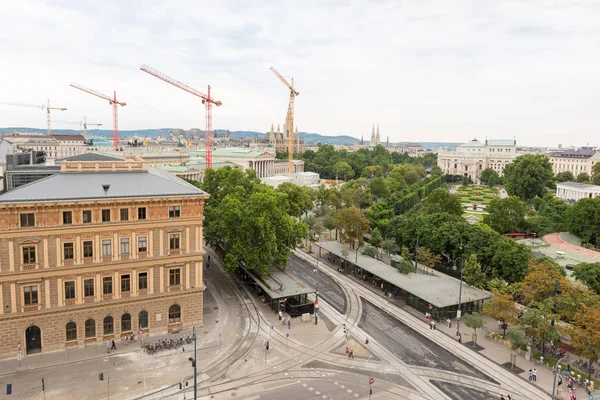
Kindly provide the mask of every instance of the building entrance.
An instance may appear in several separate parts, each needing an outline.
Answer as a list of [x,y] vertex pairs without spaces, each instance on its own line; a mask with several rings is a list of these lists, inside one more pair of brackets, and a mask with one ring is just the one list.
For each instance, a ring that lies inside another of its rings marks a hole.
[[32,354],[41,352],[42,348],[41,339],[41,331],[39,327],[35,326],[31,326],[26,329],[26,354]]

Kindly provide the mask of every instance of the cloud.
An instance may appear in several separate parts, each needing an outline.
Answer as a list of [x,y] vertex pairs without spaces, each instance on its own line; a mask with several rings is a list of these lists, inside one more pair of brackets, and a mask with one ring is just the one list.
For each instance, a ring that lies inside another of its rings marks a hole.
[[[307,0],[299,2],[160,0],[130,1],[61,0],[55,1],[24,0],[0,3],[0,56],[3,61],[1,101],[51,102],[68,107],[69,117],[87,116],[110,127],[110,107],[101,100],[67,87],[71,80],[107,94],[114,90],[129,104],[119,112],[121,129],[139,129],[159,126],[204,127],[204,113],[198,99],[138,70],[145,63],[177,79],[196,86],[202,92],[209,83],[215,96],[224,102],[214,113],[214,127],[266,131],[272,123],[284,123],[288,91],[268,69],[271,64],[287,77],[293,77],[301,94],[296,101],[297,122],[302,130],[327,134],[369,135],[372,121],[380,121],[382,134],[392,140],[459,141],[481,136],[504,138],[516,136],[519,143],[547,145],[546,139],[595,144],[600,120],[598,108],[600,53],[599,6],[591,2],[556,2],[549,6],[543,1],[482,3],[475,1],[384,1],[353,0],[348,2]],[[44,126],[44,116],[34,110],[0,106],[1,126]]]

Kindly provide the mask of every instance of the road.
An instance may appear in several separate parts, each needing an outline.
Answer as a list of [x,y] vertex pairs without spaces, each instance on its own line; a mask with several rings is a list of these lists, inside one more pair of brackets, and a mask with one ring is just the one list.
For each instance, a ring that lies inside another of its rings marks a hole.
[[[327,275],[323,273],[319,273],[319,296],[329,304],[342,315],[346,313],[347,307],[347,302],[345,294],[339,284]],[[317,286],[317,281],[315,267],[311,265],[303,260],[292,254],[289,259],[288,268],[287,266],[286,271],[290,272],[301,280],[316,288]],[[323,266],[322,268],[328,268],[330,267]]]
[[490,379],[451,353],[429,339],[417,333],[407,325],[375,306],[366,299],[361,298],[363,310],[359,327],[407,364],[450,371],[490,380]]

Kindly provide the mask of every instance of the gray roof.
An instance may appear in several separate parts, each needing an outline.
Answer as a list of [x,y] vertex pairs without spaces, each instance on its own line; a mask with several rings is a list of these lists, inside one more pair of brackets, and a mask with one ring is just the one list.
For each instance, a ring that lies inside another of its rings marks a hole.
[[491,146],[512,146],[516,145],[515,140],[507,139],[489,139],[491,140],[486,140],[486,145]]
[[587,147],[583,147],[576,150],[565,150],[561,152],[557,152],[550,154],[555,157],[570,158],[589,158],[593,156],[596,152],[593,148]]
[[587,184],[576,182],[569,181],[567,182],[562,182],[557,184],[557,187],[568,187],[580,189],[591,189],[596,190],[600,189],[600,186],[596,185]]
[[305,283],[298,280],[284,271],[279,270],[274,267],[270,268],[270,275],[259,278],[250,273],[249,274],[267,295],[272,299],[281,299],[303,294],[309,294],[314,293],[317,291]]
[[123,158],[99,152],[88,152],[80,154],[56,159],[57,162],[64,161],[119,161],[123,161]]
[[[0,195],[0,203],[37,202],[104,199],[163,197],[192,196],[208,196],[207,193],[177,177],[165,172],[150,167],[147,171],[121,172],[62,172],[19,187],[9,192]],[[109,184],[108,194],[104,193],[103,185]]]
[[[442,308],[457,305],[458,301],[460,284],[459,280],[444,274],[438,275],[426,275],[410,273],[405,275],[400,273],[393,267],[371,257],[358,253],[358,261],[355,263],[355,251],[351,250],[347,260],[370,273],[427,302],[438,308]],[[488,292],[474,288],[463,282],[462,289],[462,303],[487,299],[491,297]],[[315,242],[314,244],[340,257],[344,258],[341,253],[343,249],[348,249],[347,245],[334,241]]]

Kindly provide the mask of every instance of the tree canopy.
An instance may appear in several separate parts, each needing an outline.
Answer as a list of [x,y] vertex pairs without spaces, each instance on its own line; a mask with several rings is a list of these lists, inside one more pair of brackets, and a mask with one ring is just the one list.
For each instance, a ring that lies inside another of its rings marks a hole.
[[445,188],[437,188],[430,193],[423,201],[421,207],[421,212],[428,214],[445,213],[461,216],[464,213],[460,199],[457,195],[452,194]]
[[513,299],[510,295],[503,294],[497,291],[492,291],[492,301],[484,303],[482,313],[491,317],[500,322],[504,332],[502,336],[505,336],[508,323],[514,322],[518,314],[518,310]]
[[477,260],[477,254],[471,254],[465,261],[463,268],[463,280],[468,284],[474,287],[481,289],[485,288],[485,274],[482,270],[481,266]]
[[594,245],[600,244],[600,198],[586,198],[579,200],[569,208],[566,214],[566,225],[570,231],[581,238],[583,242],[590,243]]
[[575,177],[574,174],[570,171],[564,171],[557,173],[555,179],[559,182],[575,181]]
[[552,166],[549,161],[548,157],[541,155],[526,154],[517,157],[513,162],[508,164],[504,169],[504,175],[503,180],[505,188],[510,195],[517,196],[524,200],[528,201],[537,196],[542,197],[546,186],[551,183],[554,177],[552,170]]
[[579,281],[584,283],[597,294],[600,294],[600,263],[582,263],[575,266],[573,272],[573,276]]
[[499,175],[494,169],[490,168],[485,168],[481,173],[479,178],[482,183],[488,186],[492,187],[500,184],[502,180],[501,179]]
[[208,168],[202,188],[211,195],[205,206],[204,238],[209,245],[223,250],[226,269],[233,270],[238,269],[240,262],[259,275],[268,274],[270,265],[283,266],[287,264],[289,254],[298,244],[307,232],[307,225],[288,214],[289,204],[288,196],[284,192],[279,192],[260,182],[251,170],[246,173],[229,167],[214,170]]
[[524,232],[528,231],[529,227],[528,219],[532,214],[532,210],[530,205],[515,196],[511,196],[503,199],[496,198],[491,200],[489,204],[486,208],[487,213],[484,217],[483,222],[499,233]]

